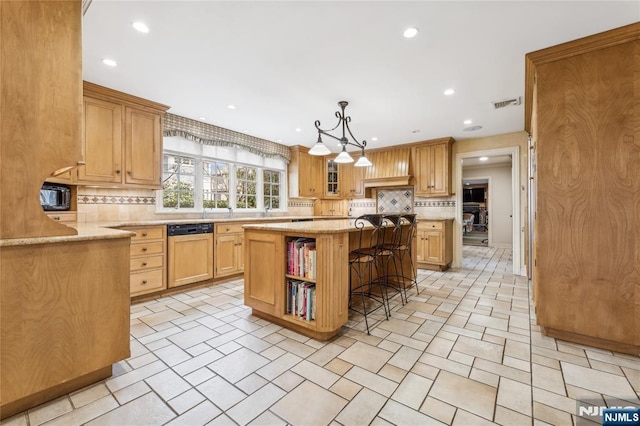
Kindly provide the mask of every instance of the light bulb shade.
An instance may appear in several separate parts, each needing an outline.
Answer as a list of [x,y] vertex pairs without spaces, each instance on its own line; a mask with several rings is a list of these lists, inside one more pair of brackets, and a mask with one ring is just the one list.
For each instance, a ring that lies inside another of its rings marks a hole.
[[320,140],[309,150],[309,154],[312,155],[322,156],[326,155],[331,154],[331,152],[324,143]]
[[367,167],[373,165],[363,153],[360,158],[355,162],[354,167]]
[[344,150],[333,160],[337,163],[350,163],[354,161],[352,157]]

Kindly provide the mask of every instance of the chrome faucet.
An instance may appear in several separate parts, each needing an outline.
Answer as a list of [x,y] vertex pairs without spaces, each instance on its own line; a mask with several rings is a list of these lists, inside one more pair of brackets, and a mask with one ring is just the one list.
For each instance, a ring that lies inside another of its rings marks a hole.
[[233,216],[233,211],[232,207],[228,207],[229,214],[229,218],[232,218]]
[[266,206],[265,208],[265,212],[264,216],[267,217],[269,216],[269,210],[271,209],[270,206]]

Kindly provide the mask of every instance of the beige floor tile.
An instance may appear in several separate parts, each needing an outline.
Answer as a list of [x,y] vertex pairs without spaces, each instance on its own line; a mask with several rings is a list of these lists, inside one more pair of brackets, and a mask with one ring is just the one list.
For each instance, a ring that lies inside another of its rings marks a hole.
[[236,339],[246,334],[243,330],[235,329],[231,326],[227,324],[226,326],[230,329],[224,331],[220,328],[216,329],[216,333],[223,333],[218,336],[206,341],[205,343],[214,348],[223,345]]
[[170,309],[168,309],[146,316],[138,318],[147,325],[153,327],[162,323],[165,322],[171,321],[175,319],[183,317],[184,316],[180,313]]
[[469,323],[477,325],[484,327],[492,328],[506,331],[508,328],[508,320],[492,317],[491,316],[474,313],[472,313],[469,319]]
[[386,339],[393,342],[419,350],[424,351],[427,346],[427,342],[421,341],[399,334],[395,333],[391,333]]
[[29,410],[28,415],[29,421],[31,425],[39,425],[60,416],[73,410],[73,406],[70,400],[67,396],[64,396]]
[[69,396],[74,407],[78,408],[103,397],[109,395],[109,390],[103,382],[82,389],[69,395]]
[[536,354],[532,354],[531,357],[531,362],[540,365],[544,366],[558,370],[560,370],[560,361],[540,355]]
[[577,365],[589,368],[589,364],[587,358],[565,353],[536,346],[532,346],[532,353],[545,356],[549,358],[555,359],[559,361],[563,361],[571,363]]
[[335,358],[324,366],[327,369],[341,376],[345,374],[353,365],[349,363],[338,358]]
[[452,406],[432,397],[427,397],[424,402],[419,411],[443,423],[447,424],[451,424],[453,418],[456,411],[456,407]]
[[[347,404],[346,400],[310,382],[305,381],[271,407],[270,411],[294,426],[301,425],[309,425],[309,419],[314,419],[314,423],[321,424],[328,424],[343,408]],[[307,404],[301,404],[300,401],[307,401],[312,398],[313,403]]]
[[180,376],[185,376],[219,359],[223,356],[220,352],[214,349],[209,350],[209,351],[196,356],[191,359],[181,363],[173,366],[173,370],[177,372]]
[[624,376],[624,373],[622,372],[622,368],[616,365],[591,359],[590,358],[589,363],[591,368],[596,370],[617,375]]
[[217,406],[222,409],[226,410],[245,398],[246,394],[227,382],[220,376],[217,376],[197,386],[196,389]]
[[454,420],[452,424],[454,426],[471,426],[469,425],[478,426],[489,426],[494,424],[494,423],[461,409],[458,409],[455,415]]
[[472,356],[458,352],[454,350],[450,354],[448,358],[449,359],[456,362],[470,366],[472,366],[475,360],[476,359]]
[[248,423],[268,409],[272,405],[284,396],[286,395],[286,392],[272,384],[268,384],[230,409],[226,411],[226,414],[239,424],[244,425]]
[[470,373],[471,367],[467,365],[454,361],[447,359],[442,358],[431,354],[426,353],[418,360],[421,362],[432,366],[433,367],[453,373],[458,375],[467,377]]
[[154,354],[167,365],[172,366],[176,365],[180,363],[188,360],[192,358],[192,356],[177,346],[173,344],[168,344],[168,345],[158,349],[154,350]]
[[[530,414],[527,416],[517,412],[510,410],[497,404],[494,419],[495,423],[505,426],[530,426],[532,422]],[[530,413],[532,408],[529,408]]]
[[156,361],[152,363],[114,378],[109,379],[105,382],[110,391],[114,392],[160,372],[167,369],[166,365],[160,361]]
[[437,376],[440,371],[440,369],[420,362],[416,362],[411,370],[414,373],[422,376],[429,379],[434,380]]
[[211,350],[213,348],[205,343],[201,343],[190,347],[186,349],[186,351],[190,356],[195,357]]
[[635,394],[626,378],[612,374],[592,369],[586,368],[565,362],[561,362],[563,376],[566,383],[607,395],[622,398]]
[[488,419],[492,419],[496,397],[496,389],[492,387],[443,370],[436,379],[429,393],[430,396]]
[[287,352],[276,346],[272,346],[267,349],[259,353],[261,355],[273,361],[274,360],[283,355]]
[[438,337],[434,337],[432,341],[429,344],[425,352],[442,357],[443,358],[447,358],[449,354],[455,343],[450,340]]
[[503,353],[503,346],[476,339],[474,339],[464,336],[460,336],[453,347],[454,350],[472,356],[481,358],[498,363],[501,361]]
[[532,364],[532,374],[533,386],[553,392],[562,395],[566,395],[565,383],[561,371],[536,364]]
[[502,364],[503,364],[510,367],[516,368],[523,371],[530,372],[531,372],[531,365],[528,361],[524,361],[520,359],[511,357],[506,355],[503,357]]
[[568,413],[543,404],[534,401],[533,408],[534,418],[542,421],[549,425],[560,426],[572,426],[573,422],[570,414]]
[[148,393],[95,419],[86,424],[95,426],[102,425],[122,425],[131,424],[162,425],[174,418],[176,415],[158,396],[153,393]]
[[[266,411],[252,421],[249,425],[262,426],[286,426],[287,422],[282,419],[278,417],[270,411]],[[208,426],[212,424],[206,425]]]
[[332,343],[328,343],[321,348],[313,354],[306,359],[320,366],[324,366],[331,361],[345,350],[345,348],[341,346]]
[[520,370],[515,368],[492,362],[487,360],[481,359],[476,359],[474,364],[474,368],[475,368],[489,372],[515,380],[527,384],[531,384],[531,373]]
[[391,365],[386,363],[385,366],[376,373],[381,376],[391,380],[397,383],[399,383],[404,379],[407,374],[407,371]]
[[633,357],[629,355],[613,355],[596,350],[588,349],[586,353],[589,359],[592,359],[604,362],[606,362],[623,367],[626,367],[638,370],[640,370],[640,357]]
[[[45,424],[48,426],[64,426],[85,424],[85,423],[110,411],[117,408],[118,404],[112,395],[108,395],[61,416]],[[29,424],[34,425],[34,422]]]
[[327,389],[333,385],[340,377],[336,374],[315,364],[305,360],[303,360],[290,370],[295,373]]
[[559,395],[533,386],[533,398],[534,402],[538,402],[553,408],[569,413],[574,414],[576,410],[576,404],[574,400],[565,396]]
[[637,369],[630,368],[626,367],[622,367],[623,372],[632,386],[636,392],[640,393],[640,364]]
[[216,351],[217,350],[225,355],[227,355],[245,346],[239,345],[236,341],[232,341],[216,347]]
[[207,368],[203,367],[183,376],[192,386],[196,386],[211,378],[217,375]]
[[272,380],[291,368],[300,362],[303,359],[291,353],[286,353],[280,357],[270,362],[262,367],[256,371],[256,373],[268,380]]
[[254,373],[235,383],[235,386],[244,392],[249,395],[253,393],[264,386],[269,382],[263,378],[255,373]]
[[394,425],[444,425],[444,424],[428,416],[392,400],[388,400],[378,416]]
[[291,391],[293,389],[303,382],[304,378],[290,371],[287,371],[282,374],[273,380],[272,383],[276,385],[287,392]]
[[500,381],[498,389],[497,404],[510,409],[516,412],[524,414],[528,416],[532,416],[531,408],[532,404],[531,395],[531,386],[502,377]]
[[416,362],[421,356],[422,352],[409,347],[401,346],[388,362],[389,364],[407,371],[411,369]]
[[191,389],[168,401],[168,403],[173,410],[180,415],[191,409],[199,404],[205,400],[204,396],[194,389]]
[[382,349],[360,342],[356,342],[356,343],[338,355],[338,358],[355,365],[373,372],[377,372],[394,354]]
[[383,321],[378,327],[379,328],[393,333],[398,334],[405,336],[411,336],[420,326],[420,325],[399,320],[395,318],[391,318],[387,321]]
[[219,359],[208,365],[211,370],[220,375],[230,382],[235,383],[269,363],[268,359],[263,357],[248,349],[242,348],[224,357]]
[[358,384],[368,388],[385,396],[390,397],[397,387],[398,384],[390,380],[375,374],[354,365],[344,376],[344,377]]
[[472,368],[469,378],[496,388],[498,387],[500,376],[489,372],[475,368]]
[[313,354],[316,350],[313,348],[290,338],[285,338],[285,339],[277,343],[277,346],[302,358],[306,358]]
[[168,339],[181,348],[185,349],[203,342],[218,336],[218,333],[202,325],[199,325],[188,330],[169,336]]
[[401,383],[391,397],[394,400],[410,407],[416,410],[420,408],[426,397],[434,381],[412,373],[409,373]]
[[163,400],[167,401],[186,391],[191,388],[191,385],[171,370],[166,370],[144,380]]
[[251,333],[254,336],[258,338],[263,338],[273,333],[275,333],[282,329],[282,327],[275,324],[270,324],[260,329],[256,330]]
[[339,414],[336,418],[336,420],[345,425],[362,425],[369,424],[375,417],[387,400],[386,398],[368,389],[364,388],[355,396]]
[[344,378],[340,378],[329,390],[349,401],[362,389],[362,386],[355,383],[349,380]]
[[167,424],[167,426],[185,426],[202,425],[207,424],[222,412],[209,401],[203,401],[193,408],[177,417]]

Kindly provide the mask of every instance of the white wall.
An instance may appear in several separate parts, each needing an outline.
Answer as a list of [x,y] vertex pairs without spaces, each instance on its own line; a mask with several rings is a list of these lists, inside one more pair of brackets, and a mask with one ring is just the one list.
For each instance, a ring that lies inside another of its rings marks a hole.
[[482,178],[489,178],[488,206],[490,241],[490,245],[494,247],[508,248],[512,247],[513,232],[512,203],[512,172],[510,163],[483,166],[463,167],[463,179]]

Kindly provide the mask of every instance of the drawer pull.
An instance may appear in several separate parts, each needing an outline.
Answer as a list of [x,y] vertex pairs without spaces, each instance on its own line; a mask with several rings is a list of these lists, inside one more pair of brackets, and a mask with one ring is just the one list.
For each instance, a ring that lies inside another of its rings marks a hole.
[[147,262],[143,262],[141,266],[145,267],[146,265],[147,267]]
[[225,229],[226,231],[227,232],[231,229],[228,227]]
[[149,282],[147,280],[143,280],[142,283],[142,285],[145,285]]
[[143,247],[141,250],[141,251],[146,252],[147,251],[147,247]]
[[148,235],[145,231],[143,234],[142,232],[142,237],[147,237]]
[[60,221],[61,219],[61,217],[59,216],[54,216],[53,219],[57,221]]

